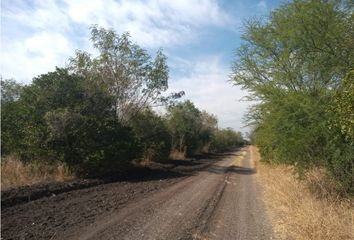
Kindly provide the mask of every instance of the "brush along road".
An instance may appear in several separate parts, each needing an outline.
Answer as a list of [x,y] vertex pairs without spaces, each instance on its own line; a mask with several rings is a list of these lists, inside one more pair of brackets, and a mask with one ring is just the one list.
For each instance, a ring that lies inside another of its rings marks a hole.
[[[184,165],[184,172],[188,172],[188,168],[195,169],[187,174],[174,174],[177,176],[149,180],[111,183],[64,193],[51,197],[47,197],[23,204],[7,207],[2,213],[2,239],[172,239],[270,239],[270,230],[260,198],[260,191],[255,179],[251,153],[249,148],[244,148],[237,152],[206,160],[197,160]],[[195,168],[195,164],[208,164],[208,166],[200,169]]]

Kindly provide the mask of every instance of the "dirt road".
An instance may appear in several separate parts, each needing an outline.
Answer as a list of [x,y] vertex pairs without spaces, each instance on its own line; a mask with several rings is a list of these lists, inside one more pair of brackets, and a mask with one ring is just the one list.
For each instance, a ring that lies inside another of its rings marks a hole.
[[[145,186],[135,185],[140,183],[127,183],[123,186],[106,183],[105,188],[110,189],[109,195],[104,190],[94,191],[90,189],[75,191],[63,194],[67,209],[61,209],[65,214],[60,215],[56,209],[59,203],[55,198],[38,200],[30,203],[5,209],[2,226],[4,239],[50,238],[55,239],[270,239],[270,231],[260,198],[258,186],[254,179],[255,170],[251,166],[251,155],[247,147],[238,152],[224,156],[207,168],[195,172],[188,176],[148,181],[144,182]],[[39,207],[46,204],[45,211],[52,211],[50,215],[42,212],[30,221],[25,220],[23,224],[28,224],[33,226],[22,226],[23,228],[27,227],[27,231],[22,231],[20,226],[15,232],[11,224],[21,224],[21,213],[34,210],[29,210],[29,205],[36,203]],[[40,227],[44,226],[52,230],[46,235],[41,234],[39,230],[31,232],[31,228]],[[132,197],[124,201],[120,198],[134,189],[141,189]],[[48,218],[53,218],[58,220],[47,222],[42,218],[43,213]],[[76,220],[74,216],[80,216]],[[54,222],[58,227],[53,226]],[[73,196],[64,196],[69,194]]]

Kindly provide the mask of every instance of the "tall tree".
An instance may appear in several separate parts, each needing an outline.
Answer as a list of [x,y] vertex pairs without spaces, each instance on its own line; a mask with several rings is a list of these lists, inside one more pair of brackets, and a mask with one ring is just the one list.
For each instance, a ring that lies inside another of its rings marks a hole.
[[[354,63],[354,37],[353,4],[349,1],[338,1],[297,0],[283,4],[269,15],[266,20],[252,19],[246,23],[246,30],[242,37],[244,41],[237,52],[237,56],[233,68],[233,82],[250,91],[252,98],[261,102],[251,109],[246,118],[250,123],[255,124],[255,137],[264,160],[286,162],[295,164],[301,170],[314,166],[325,166],[335,179],[339,181],[346,190],[354,188],[353,173],[354,151],[351,143],[339,136],[338,132],[351,132],[350,121],[344,119],[351,116],[350,106],[351,95],[344,92],[352,86],[348,82],[347,73],[353,69]],[[336,101],[338,110],[334,111],[330,109]],[[341,125],[342,131],[333,129]]]
[[98,56],[94,57],[87,52],[77,51],[76,56],[70,59],[69,67],[73,72],[93,81],[97,81],[105,86],[114,99],[114,104],[112,107],[115,109],[117,118],[122,122],[126,122],[131,116],[145,108],[162,100],[162,93],[166,91],[168,87],[168,68],[166,62],[166,56],[159,49],[154,59],[150,57],[146,50],[131,42],[128,33],[119,35],[112,30],[108,30],[95,25],[91,27],[91,38],[94,48],[98,50]]
[[257,19],[251,19],[246,24],[246,30],[242,37],[244,42],[237,52],[237,57],[233,69],[233,81],[255,94],[257,98],[266,99],[275,94],[283,94],[290,91],[306,91],[312,94],[320,94],[323,89],[336,88],[353,65],[354,61],[354,46],[353,41],[354,31],[352,10],[342,10],[345,6],[342,1],[313,1],[295,0],[294,2],[284,4],[278,9],[272,12],[267,22]]
[[186,151],[188,155],[189,154],[193,154],[198,148],[198,144],[199,136],[201,128],[201,113],[199,109],[195,107],[195,105],[191,101],[187,100],[187,101],[169,107],[167,116],[168,120],[168,124],[171,132],[172,138],[172,147],[182,152]]

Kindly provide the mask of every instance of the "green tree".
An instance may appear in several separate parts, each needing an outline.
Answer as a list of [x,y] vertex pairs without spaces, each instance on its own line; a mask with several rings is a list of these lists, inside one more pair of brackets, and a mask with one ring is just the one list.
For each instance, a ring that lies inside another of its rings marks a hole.
[[171,149],[171,136],[166,121],[163,117],[159,116],[154,112],[150,109],[146,109],[146,110],[135,115],[135,117],[130,120],[129,124],[131,127],[135,137],[139,143],[143,150],[143,155],[141,156],[144,160],[151,161],[163,161],[168,159]]
[[2,80],[1,78],[1,102],[4,104],[8,102],[15,102],[19,97],[22,91],[23,86],[12,79],[8,79]]
[[332,114],[328,122],[330,133],[330,137],[328,146],[329,150],[329,156],[327,164],[327,168],[330,169],[333,178],[339,182],[339,188],[348,192],[354,193],[354,71],[350,71],[349,73],[343,81],[341,86],[334,94],[334,100],[328,109],[327,114]]
[[200,124],[201,124],[199,136],[199,147],[198,147],[200,152],[209,152],[211,143],[212,143],[213,137],[217,131],[217,127],[218,121],[216,116],[212,114],[210,114],[203,110],[200,116],[201,120]]
[[200,128],[200,124],[201,112],[194,105],[191,101],[187,100],[185,102],[170,106],[168,109],[167,119],[169,128],[172,136],[172,147],[177,150],[181,152],[185,152],[189,155],[194,154],[198,149],[198,140]]
[[2,154],[8,154],[12,153],[16,149],[21,149],[20,141],[23,137],[23,135],[20,131],[16,131],[21,127],[23,123],[22,110],[18,101],[20,95],[24,87],[11,79],[6,80],[1,80],[1,146]]
[[341,1],[309,1],[297,0],[292,3],[285,4],[271,14],[268,21],[254,20],[249,20],[246,25],[246,31],[242,37],[244,42],[237,52],[237,60],[234,64],[233,71],[233,78],[234,82],[248,89],[258,98],[267,100],[270,95],[283,94],[290,91],[296,92],[305,91],[314,96],[320,95],[324,89],[337,87],[348,71],[352,67],[354,54],[352,41],[354,34],[352,15],[342,11]]
[[167,121],[170,132],[172,139],[172,145],[173,149],[176,149],[181,152],[185,152],[189,155],[198,154],[204,152],[209,152],[209,150],[214,150],[212,144],[218,131],[217,124],[217,119],[215,115],[210,114],[205,111],[201,111],[197,108],[194,105],[191,101],[187,100],[187,101],[170,106],[168,110],[167,117]]
[[212,151],[216,152],[220,152],[233,150],[236,148],[244,145],[244,140],[241,133],[237,132],[230,128],[225,128],[227,129],[217,129],[214,133],[212,137],[211,145],[210,147]]
[[[127,33],[120,36],[112,31],[94,25],[91,29],[91,41],[99,53],[96,58],[85,52],[77,51],[76,56],[70,59],[70,63],[67,69],[60,69],[34,78],[32,84],[22,88],[13,81],[2,81],[2,113],[3,135],[2,141],[3,153],[16,153],[24,159],[31,160],[41,158],[54,161],[59,160],[64,161],[80,174],[93,174],[93,171],[102,172],[109,170],[115,171],[128,165],[133,159],[140,158],[152,149],[156,152],[154,157],[161,159],[169,149],[169,141],[162,142],[162,139],[169,139],[165,124],[160,118],[147,110],[152,105],[170,102],[183,95],[183,91],[166,97],[162,94],[168,89],[168,69],[165,56],[160,49],[153,60],[144,49],[131,42]],[[150,125],[151,131],[142,132],[142,121]]]
[[131,42],[128,33],[119,35],[112,30],[108,30],[95,25],[91,27],[91,40],[95,49],[97,49],[99,53],[97,57],[92,57],[89,53],[81,51],[76,51],[76,56],[70,59],[69,68],[75,73],[91,81],[95,81],[104,86],[112,97],[114,101],[112,106],[115,110],[118,120],[125,123],[138,112],[154,104],[159,104],[162,100],[166,101],[168,98],[162,96],[162,93],[166,91],[168,87],[168,67],[166,63],[166,56],[159,49],[154,59],[150,57],[146,50]]
[[354,145],[354,70],[352,70],[344,79],[341,86],[337,91],[334,97],[334,103],[331,109],[335,114],[335,118],[332,122],[333,127],[339,128],[341,132],[345,137],[347,141]]
[[[34,160],[38,158],[55,161],[64,161],[80,175],[95,175],[115,171],[121,171],[128,167],[131,161],[139,156],[142,151],[132,133],[131,129],[123,126],[117,119],[112,105],[113,99],[103,87],[78,75],[71,74],[65,69],[56,69],[56,71],[44,74],[34,79],[31,85],[24,87],[18,99],[16,111],[22,113],[17,115],[21,121],[17,128],[11,128],[7,135],[20,135],[21,139],[16,140],[18,147],[9,149],[12,153],[17,153],[24,159]],[[6,121],[5,130],[9,126]],[[5,137],[5,145],[7,140]]]
[[[250,91],[252,99],[260,100],[259,104],[252,108],[246,117],[249,123],[255,125],[255,140],[260,149],[263,159],[270,161],[293,163],[302,171],[313,166],[322,166],[326,167],[331,176],[339,182],[346,191],[353,190],[353,160],[354,156],[350,142],[338,136],[331,122],[341,126],[342,131],[350,135],[350,120],[343,120],[351,117],[352,98],[350,94],[345,93],[343,86],[350,88],[349,84],[343,82],[348,71],[352,69],[354,62],[354,38],[353,5],[348,1],[314,1],[296,0],[285,4],[271,13],[268,19],[264,20],[253,19],[246,22],[246,30],[242,37],[244,42],[237,52],[237,58],[233,67],[233,82]],[[334,102],[337,102],[338,111],[329,111]],[[333,138],[339,139],[334,143]],[[337,174],[344,171],[346,174]]]

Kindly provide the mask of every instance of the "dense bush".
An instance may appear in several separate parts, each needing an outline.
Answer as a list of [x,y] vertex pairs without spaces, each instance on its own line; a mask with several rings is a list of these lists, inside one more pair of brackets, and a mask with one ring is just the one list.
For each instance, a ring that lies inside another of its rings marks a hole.
[[214,134],[211,141],[210,146],[210,150],[216,152],[228,151],[233,150],[238,147],[242,146],[246,143],[243,139],[242,135],[240,132],[236,132],[232,129],[228,128],[226,129],[218,129]]
[[229,150],[233,149],[244,144],[244,140],[240,132],[236,132],[230,128],[226,129],[221,129],[217,128],[217,120],[215,116],[211,115],[204,111],[201,111],[195,107],[193,103],[189,101],[185,101],[169,107],[167,117],[168,124],[172,138],[172,144],[173,148],[181,152],[185,151],[187,155],[199,154],[199,153],[212,151],[215,152]]
[[8,120],[4,121],[2,132],[7,136],[14,136],[21,135],[21,139],[17,137],[16,144],[9,145],[7,139],[2,139],[3,146],[6,146],[6,153],[16,153],[23,159],[33,159],[44,158],[48,160],[57,160],[64,161],[78,173],[99,173],[109,170],[116,170],[127,165],[132,158],[139,155],[138,144],[132,136],[131,129],[120,124],[117,120],[111,106],[111,98],[98,86],[93,83],[89,84],[82,77],[71,74],[65,69],[57,69],[57,71],[42,75],[34,79],[31,85],[24,87],[16,103],[17,109],[10,111],[3,109],[3,119],[13,119],[13,125],[7,124]]
[[211,138],[216,128],[217,122],[216,117],[205,112],[201,112],[191,101],[187,100],[188,101],[183,102],[173,105],[168,108],[167,119],[168,125],[172,138],[172,147],[177,150],[181,152],[185,152],[187,155],[191,155],[202,152],[203,150],[207,150],[209,143],[210,145]]
[[327,125],[330,132],[327,147],[328,145],[328,152],[326,164],[327,168],[328,168],[332,178],[336,180],[339,184],[338,188],[354,194],[354,71],[350,71],[344,79],[340,87],[339,87],[334,95],[332,103],[327,110],[327,115],[331,114]]
[[184,151],[189,155],[210,151],[222,151],[239,145],[242,141],[242,135],[230,129],[223,130],[217,128],[217,120],[215,116],[199,110],[192,102],[188,101],[177,103],[169,107],[166,116],[157,114],[149,108],[144,108],[130,116],[128,121],[122,121],[117,117],[114,105],[114,99],[104,85],[77,74],[71,73],[66,69],[56,69],[56,71],[41,75],[33,80],[32,84],[25,86],[20,86],[13,81],[7,81],[2,84],[3,99],[2,104],[2,138],[3,154],[17,154],[22,160],[29,161],[41,158],[53,163],[59,161],[64,162],[79,175],[88,175],[93,176],[112,173],[126,170],[134,160],[162,161],[167,160],[172,149]]
[[191,101],[185,101],[185,102],[170,106],[168,110],[167,120],[169,129],[171,133],[172,139],[172,147],[177,150],[181,152],[185,152],[189,155],[193,154],[198,148],[198,142],[200,123],[200,111],[194,105]]
[[[21,148],[20,141],[23,137],[22,131],[20,131],[23,119],[18,101],[17,101],[23,88],[22,86],[18,84],[13,80],[1,80],[1,151],[3,155],[9,154],[16,149],[17,151]],[[16,128],[18,131],[15,132]]]
[[233,70],[234,74],[233,79],[235,83],[247,89],[252,93],[252,98],[261,101],[249,111],[247,117],[249,123],[254,125],[255,130],[252,138],[259,147],[264,160],[275,162],[294,164],[301,173],[312,167],[325,167],[329,176],[336,180],[340,189],[344,192],[354,193],[354,158],[353,121],[354,117],[353,104],[353,76],[346,74],[352,70],[354,61],[354,51],[352,41],[354,35],[353,12],[352,4],[347,1],[310,1],[298,0],[283,5],[272,13],[266,21],[250,20],[246,25],[246,30],[243,36],[244,44],[239,48]]
[[130,125],[133,133],[143,151],[143,160],[152,161],[163,161],[168,159],[171,149],[171,136],[164,118],[158,115],[150,109],[146,109],[146,110],[142,112],[135,115],[130,121]]

